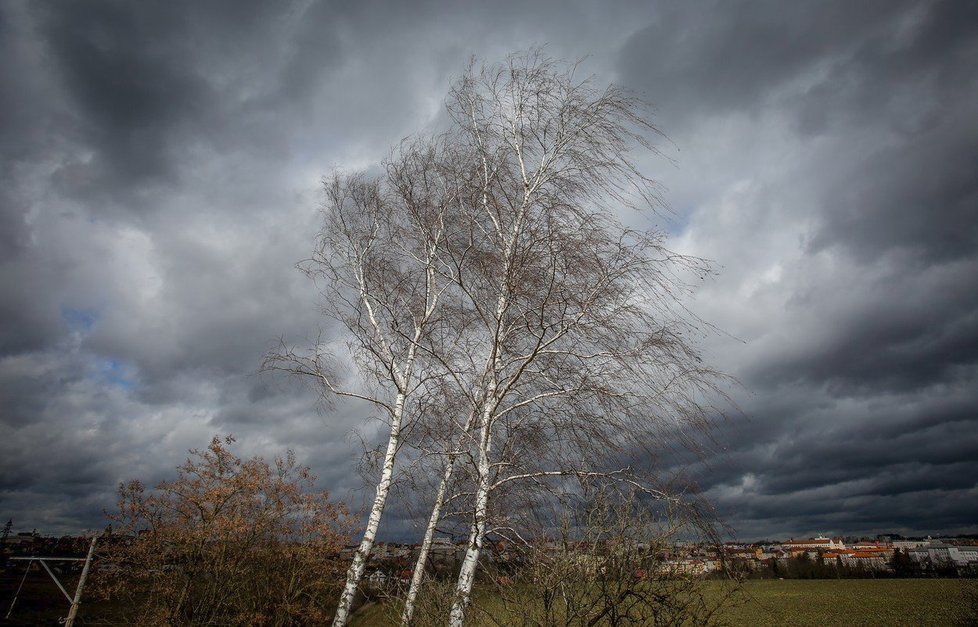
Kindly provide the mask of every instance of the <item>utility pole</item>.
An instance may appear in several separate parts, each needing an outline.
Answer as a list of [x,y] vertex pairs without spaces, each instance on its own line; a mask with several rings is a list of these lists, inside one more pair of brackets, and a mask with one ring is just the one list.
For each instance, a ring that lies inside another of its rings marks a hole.
[[66,621],[66,627],[73,627],[76,615],[81,602],[82,591],[88,575],[98,537],[96,534],[92,539],[88,553],[76,589]]

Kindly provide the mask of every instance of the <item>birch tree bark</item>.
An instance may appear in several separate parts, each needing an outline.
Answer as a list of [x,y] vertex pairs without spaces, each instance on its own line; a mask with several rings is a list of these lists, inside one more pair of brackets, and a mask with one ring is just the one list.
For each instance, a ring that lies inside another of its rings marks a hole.
[[326,182],[326,224],[315,255],[299,267],[323,287],[324,309],[352,333],[351,355],[365,380],[374,382],[374,392],[344,386],[335,373],[332,356],[317,345],[304,354],[288,347],[266,358],[266,367],[314,377],[326,394],[366,400],[383,410],[389,423],[387,444],[363,536],[353,558],[332,624],[338,627],[346,624],[379,527],[394,478],[395,463],[406,421],[423,419],[408,414],[422,405],[416,401],[435,376],[425,362],[427,353],[419,348],[434,341],[442,322],[438,308],[447,283],[440,280],[451,273],[437,267],[445,225],[442,214],[454,198],[456,181],[439,175],[441,142],[437,138],[404,145],[386,162],[384,177],[371,179],[361,174],[337,175]]
[[414,615],[417,598],[424,580],[425,572],[435,532],[442,515],[442,509],[445,505],[460,450],[465,443],[465,439],[472,426],[475,416],[471,412],[462,429],[458,444],[455,449],[447,451],[443,472],[437,487],[435,497],[419,548],[419,554],[412,572],[412,576],[405,599],[401,617],[401,625],[410,625]]

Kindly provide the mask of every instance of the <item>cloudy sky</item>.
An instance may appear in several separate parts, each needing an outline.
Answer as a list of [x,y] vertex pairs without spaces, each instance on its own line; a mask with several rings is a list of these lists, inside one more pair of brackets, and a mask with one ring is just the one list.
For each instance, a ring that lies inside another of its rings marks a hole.
[[[720,330],[702,340],[707,359],[741,382],[732,392],[740,409],[712,434],[722,451],[688,469],[741,537],[877,532],[978,532],[978,3],[971,0],[903,2],[411,2],[30,2],[0,2],[0,515],[20,528],[59,533],[100,526],[118,481],[136,477],[153,484],[215,433],[235,433],[243,453],[271,457],[290,447],[317,472],[323,487],[358,503],[364,492],[353,467],[361,436],[369,440],[379,427],[362,408],[318,406],[313,392],[290,381],[257,374],[262,356],[281,337],[301,343],[327,325],[317,313],[317,292],[293,266],[310,251],[318,228],[319,177],[333,169],[371,167],[401,138],[426,128],[439,116],[447,88],[472,55],[494,62],[509,52],[543,44],[552,56],[583,61],[598,83],[619,82],[655,103],[663,157],[642,160],[664,186],[673,217],[644,224],[668,230],[673,248],[715,260],[721,270],[688,305]],[[387,534],[406,529],[394,516]]]

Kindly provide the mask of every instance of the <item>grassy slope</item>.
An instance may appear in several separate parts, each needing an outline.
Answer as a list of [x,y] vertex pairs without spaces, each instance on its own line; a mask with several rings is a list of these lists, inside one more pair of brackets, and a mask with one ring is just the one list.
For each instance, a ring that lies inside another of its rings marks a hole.
[[[967,619],[978,621],[978,582],[962,580],[919,579],[909,580],[763,580],[746,582],[743,595],[736,605],[727,607],[719,618],[726,624],[755,626],[810,625],[828,626],[837,625],[926,625],[943,626],[973,624]],[[355,616],[353,627],[395,625],[389,618],[391,608],[382,604],[370,604]],[[490,611],[499,606],[486,597],[482,602],[484,608]],[[497,616],[501,623],[511,622]],[[479,620],[476,624],[491,624]]]

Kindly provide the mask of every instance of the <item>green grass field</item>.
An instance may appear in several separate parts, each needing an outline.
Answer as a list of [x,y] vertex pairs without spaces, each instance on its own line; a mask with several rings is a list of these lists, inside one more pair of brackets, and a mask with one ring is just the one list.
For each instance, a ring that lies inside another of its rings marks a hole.
[[968,620],[977,620],[976,582],[964,580],[920,579],[853,580],[761,580],[745,582],[743,598],[738,605],[726,608],[722,615],[724,620],[734,625],[924,625],[945,626],[969,624]]
[[[720,624],[753,626],[816,625],[820,626],[853,625],[865,626],[928,625],[939,626],[978,625],[978,582],[970,580],[926,579],[890,579],[882,580],[755,580],[746,582],[734,603],[725,607],[717,617]],[[502,614],[502,607],[488,591],[481,591],[476,600],[481,610],[470,614],[474,619],[472,625],[520,624],[519,616]],[[391,606],[374,603],[366,606],[356,615],[353,625],[359,627],[394,625]],[[493,614],[495,622],[478,615],[483,613]],[[710,581],[707,586],[719,586]]]
[[[720,624],[755,626],[810,625],[829,626],[843,625],[932,626],[978,625],[978,581],[939,579],[860,579],[856,580],[755,580],[745,582],[734,603],[723,608],[718,617]],[[12,578],[0,587],[0,625],[37,625],[56,624],[57,617],[65,614],[68,605],[53,584],[40,574],[29,579],[10,621],[2,621],[20,578]],[[479,609],[470,613],[472,625],[479,627],[491,625],[521,625],[520,617],[515,610],[505,615],[502,604],[490,588],[477,589],[476,601]],[[356,627],[371,627],[398,624],[391,618],[395,608],[388,604],[370,603],[357,612],[352,623]],[[104,603],[90,601],[82,606],[80,624],[111,624],[111,607]],[[707,582],[707,595],[720,592],[718,582]],[[488,620],[487,615],[495,617],[496,621]]]

